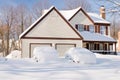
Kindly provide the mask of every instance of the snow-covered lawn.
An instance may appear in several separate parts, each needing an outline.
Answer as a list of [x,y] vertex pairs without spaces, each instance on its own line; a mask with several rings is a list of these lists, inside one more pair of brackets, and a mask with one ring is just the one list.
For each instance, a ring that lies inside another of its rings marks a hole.
[[56,60],[50,62],[44,63],[35,62],[34,60],[30,59],[8,59],[0,58],[0,80],[120,80],[120,56],[110,55],[102,55],[96,54],[97,61],[96,64],[83,64],[70,62],[63,58],[59,58]]

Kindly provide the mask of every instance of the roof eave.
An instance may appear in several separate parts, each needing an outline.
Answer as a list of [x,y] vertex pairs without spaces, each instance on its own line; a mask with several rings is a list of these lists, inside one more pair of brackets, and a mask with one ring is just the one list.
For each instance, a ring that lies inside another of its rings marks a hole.
[[106,43],[104,42],[113,43],[117,43],[117,41],[102,41],[90,40],[83,40],[83,42],[95,42]]
[[102,23],[94,22],[94,25],[99,25],[110,26],[112,24],[108,23]]

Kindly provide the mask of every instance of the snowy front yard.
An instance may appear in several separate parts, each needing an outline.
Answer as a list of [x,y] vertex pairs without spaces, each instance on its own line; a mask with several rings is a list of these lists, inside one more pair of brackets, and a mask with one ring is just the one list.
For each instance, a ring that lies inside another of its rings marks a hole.
[[7,59],[7,61],[4,61],[4,59],[0,59],[0,80],[120,80],[120,56],[108,55],[102,55],[96,54],[97,60],[96,64],[83,64],[70,62],[63,58],[58,58],[58,59],[47,63],[43,63],[35,62],[34,60],[30,59],[22,59],[18,60],[18,59],[15,60],[11,59]]

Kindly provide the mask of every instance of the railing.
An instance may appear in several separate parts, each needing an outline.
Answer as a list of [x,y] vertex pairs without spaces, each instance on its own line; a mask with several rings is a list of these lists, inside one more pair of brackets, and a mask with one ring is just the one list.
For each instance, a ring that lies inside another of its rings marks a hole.
[[114,51],[104,50],[90,50],[94,53],[98,53],[105,54],[111,54],[116,55],[118,54]]

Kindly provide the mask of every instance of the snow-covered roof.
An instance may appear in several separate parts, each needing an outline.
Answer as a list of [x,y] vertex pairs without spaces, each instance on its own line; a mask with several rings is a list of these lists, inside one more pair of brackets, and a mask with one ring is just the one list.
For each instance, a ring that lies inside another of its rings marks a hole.
[[[86,12],[87,15],[92,19],[94,23],[101,23],[106,24],[110,24],[110,22],[102,18],[97,14],[96,13],[92,13]],[[82,8],[80,7],[78,7],[78,8],[70,10],[59,10],[60,13],[68,20],[74,15],[75,15],[76,12]],[[44,10],[44,14],[45,13],[49,10]]]
[[116,40],[109,36],[104,35],[102,34],[89,32],[87,31],[84,31],[80,32],[80,34],[83,38],[84,41],[94,41],[107,42],[116,42]]
[[[70,10],[59,10],[60,13],[68,20],[80,9],[82,8],[80,7],[78,7],[78,8]],[[48,10],[44,10],[43,13],[49,12],[48,11]]]
[[95,23],[102,23],[109,24],[111,23],[106,20],[100,17],[98,14],[94,13],[87,13],[89,16],[94,22]]
[[82,8],[80,7],[75,9],[69,10],[60,10],[59,12],[68,20],[80,9]]

